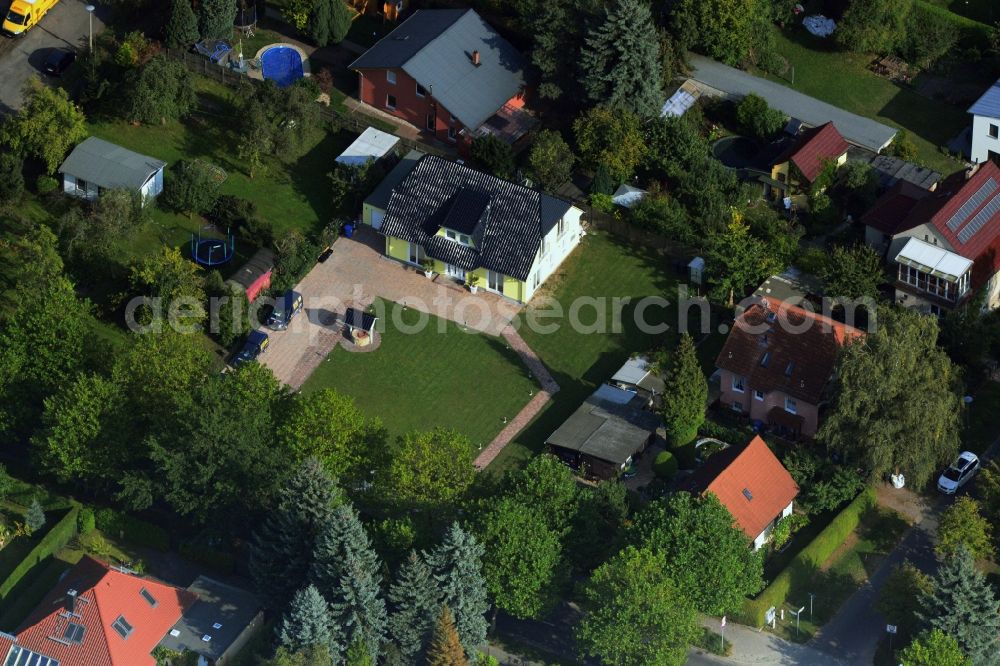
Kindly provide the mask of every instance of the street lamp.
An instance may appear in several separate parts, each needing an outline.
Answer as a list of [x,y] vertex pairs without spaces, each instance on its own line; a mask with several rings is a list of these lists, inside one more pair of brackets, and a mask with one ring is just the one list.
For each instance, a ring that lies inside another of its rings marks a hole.
[[96,8],[94,5],[89,4],[85,6],[85,10],[88,12],[89,32],[89,49],[91,53],[91,59],[93,56],[93,28],[92,21],[93,13]]

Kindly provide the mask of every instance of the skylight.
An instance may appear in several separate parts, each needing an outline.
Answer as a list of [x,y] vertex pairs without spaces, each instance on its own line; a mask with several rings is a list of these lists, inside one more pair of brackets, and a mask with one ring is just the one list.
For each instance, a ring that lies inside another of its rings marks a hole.
[[140,591],[140,595],[149,603],[151,607],[157,607],[158,603],[156,599],[152,595],[144,586]]
[[127,639],[134,629],[125,619],[121,614],[112,624],[112,628],[124,639]]
[[74,622],[69,622],[64,632],[63,637],[68,642],[77,644],[81,643],[85,632],[85,627]]
[[753,497],[751,492],[749,489],[745,488],[741,491],[744,496],[748,501],[752,501]]
[[4,666],[36,666],[60,666],[60,661],[40,654],[18,645],[13,645],[8,654]]

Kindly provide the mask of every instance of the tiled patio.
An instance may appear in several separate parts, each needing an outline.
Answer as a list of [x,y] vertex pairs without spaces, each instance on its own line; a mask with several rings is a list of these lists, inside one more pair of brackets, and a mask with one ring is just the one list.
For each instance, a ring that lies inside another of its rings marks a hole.
[[331,256],[323,263],[317,264],[297,287],[304,299],[304,315],[295,318],[287,331],[269,332],[272,342],[260,360],[272,370],[277,379],[297,390],[341,339],[342,320],[347,307],[366,308],[378,298],[397,303],[449,320],[490,335],[499,336],[520,309],[520,305],[483,290],[473,295],[464,287],[439,274],[432,280],[425,277],[422,271],[401,264],[384,256],[384,238],[366,226],[355,230],[354,238],[340,238],[335,242]]

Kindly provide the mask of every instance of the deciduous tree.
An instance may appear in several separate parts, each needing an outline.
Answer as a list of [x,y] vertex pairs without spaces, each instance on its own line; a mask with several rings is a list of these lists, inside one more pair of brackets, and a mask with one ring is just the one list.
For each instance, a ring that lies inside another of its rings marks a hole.
[[25,85],[21,110],[0,125],[0,140],[10,151],[38,158],[44,165],[48,173],[53,173],[65,157],[70,148],[88,136],[85,115],[69,98],[65,88],[44,85],[37,77],[31,77]]
[[681,336],[675,349],[668,355],[662,371],[665,386],[662,412],[668,441],[673,446],[680,446],[692,442],[705,419],[708,391],[707,381],[701,367],[692,338],[686,331]]
[[681,0],[673,6],[668,18],[670,31],[682,49],[692,49],[731,65],[737,65],[749,60],[757,60],[774,48],[769,32],[771,11],[767,0]]
[[707,270],[715,297],[732,305],[736,296],[741,298],[765,279],[783,269],[783,264],[765,241],[751,234],[749,225],[743,220],[743,215],[733,209],[732,220],[723,231],[710,235],[707,257]]
[[824,291],[827,297],[832,298],[858,299],[867,298],[874,300],[878,295],[878,287],[886,280],[881,258],[878,253],[868,246],[859,244],[852,247],[835,245],[824,266],[820,276],[824,284]]
[[644,119],[659,115],[664,99],[661,87],[662,79],[659,41],[648,3],[641,0],[617,0],[608,10],[602,23],[586,36],[580,59],[582,85],[591,102],[616,110],[627,110]]
[[595,170],[602,166],[612,180],[619,184],[630,178],[645,155],[646,145],[642,135],[639,118],[628,110],[613,111],[604,107],[597,107],[589,110],[574,121],[573,128],[582,163],[586,167]]
[[25,183],[23,173],[23,158],[19,155],[12,152],[6,152],[0,155],[0,206],[16,203],[23,195]]
[[955,638],[962,652],[973,660],[973,664],[989,666],[996,664],[999,656],[996,647],[1000,624],[999,605],[992,587],[981,572],[976,569],[972,555],[963,546],[956,553],[942,563],[934,577],[934,585],[930,591],[921,595],[919,617],[930,630],[939,630]]
[[912,635],[920,625],[917,616],[920,606],[920,600],[922,596],[930,593],[934,587],[931,578],[907,560],[895,567],[886,580],[876,604],[876,609],[883,614],[889,623],[897,626],[903,635]]
[[471,156],[482,169],[500,178],[509,179],[513,177],[515,166],[514,157],[511,147],[501,139],[492,134],[488,134],[482,137],[475,138],[470,149]]
[[[909,310],[879,307],[877,324],[864,339],[848,344],[839,359],[834,391],[834,405],[817,434],[819,440],[848,458],[851,464],[863,466],[873,479],[899,469],[916,488],[922,486],[940,465],[950,461],[957,454],[959,417],[961,405],[957,390],[958,373],[947,356],[936,344],[938,331],[936,321]],[[911,399],[915,394],[923,396],[919,402]]]
[[181,62],[169,59],[162,54],[154,57],[141,67],[129,85],[128,103],[121,107],[128,120],[134,120],[147,124],[159,124],[167,120],[178,120],[186,116],[194,108],[196,101],[191,72]]
[[542,130],[537,136],[532,145],[529,156],[529,164],[532,174],[544,190],[552,192],[570,179],[576,159],[572,151],[559,132],[552,130]]
[[937,531],[936,554],[943,560],[954,556],[961,547],[966,548],[975,559],[991,559],[995,553],[993,539],[993,526],[980,512],[980,504],[970,497],[964,496],[956,499],[941,515]]
[[782,127],[785,122],[784,114],[770,107],[765,99],[752,93],[745,96],[736,106],[737,119],[743,130],[760,140],[767,140],[774,136]]
[[657,501],[650,504],[638,515],[630,533],[631,541],[642,548],[666,555],[662,574],[675,582],[678,588],[703,614],[720,615],[735,612],[747,597],[760,591],[764,586],[762,556],[751,549],[748,537],[734,523],[733,517],[713,493],[701,498],[682,493]]
[[475,470],[472,464],[473,445],[469,439],[456,431],[440,428],[427,432],[413,432],[400,437],[383,472],[384,479],[382,487],[391,489],[392,496],[400,505],[437,510],[450,508],[466,493],[474,478]]
[[297,461],[310,456],[316,457],[333,477],[351,480],[359,479],[363,471],[372,466],[364,464],[369,458],[369,449],[379,445],[377,424],[370,424],[354,403],[353,399],[332,389],[325,389],[311,393],[294,395],[277,432],[278,439]]
[[641,550],[630,546],[596,570],[584,588],[586,614],[579,624],[576,634],[585,654],[600,659],[602,663],[617,666],[679,666],[686,661],[687,648],[699,633],[695,605],[671,579],[667,572],[668,554],[661,550]]
[[842,46],[850,50],[862,53],[886,55],[892,53],[903,44],[906,36],[907,22],[914,5],[913,0],[852,0],[839,23],[835,36],[836,41]]
[[972,666],[973,662],[963,654],[956,639],[939,630],[935,629],[916,638],[905,648],[899,653],[899,662],[901,666]]
[[161,199],[164,206],[178,212],[203,214],[211,210],[218,195],[218,185],[209,169],[203,163],[184,160],[180,160],[173,165],[166,175],[164,189]]

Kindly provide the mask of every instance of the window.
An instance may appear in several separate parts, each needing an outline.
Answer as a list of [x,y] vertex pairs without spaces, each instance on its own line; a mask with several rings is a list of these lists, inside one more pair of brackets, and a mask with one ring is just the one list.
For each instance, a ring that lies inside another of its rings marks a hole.
[[447,136],[449,140],[453,142],[457,141],[457,133],[455,127],[449,127]]
[[743,410],[743,406],[742,402],[738,401],[734,401],[732,404],[732,410],[738,412],[742,412]]
[[112,623],[112,627],[123,639],[127,639],[134,629],[125,619],[122,615],[119,615],[117,619]]
[[751,492],[748,488],[743,488],[742,493],[744,496],[748,501],[752,501],[753,497],[752,493]]
[[764,353],[763,357],[761,358],[760,365],[762,367],[767,367],[772,353],[768,351]]
[[394,71],[390,71],[386,70],[386,79],[388,84],[392,85],[396,85],[396,74]]
[[157,607],[158,603],[157,601],[147,589],[144,587],[140,589],[140,594],[153,608]]
[[794,369],[795,365],[794,361],[788,363],[785,369],[784,373],[786,377],[791,377]]
[[544,236],[540,241],[539,254],[540,257],[544,257],[546,254],[547,249],[546,244]]
[[565,231],[565,220],[562,218],[560,218],[557,223],[557,235],[561,237]]
[[459,242],[464,245],[471,245],[471,240],[469,236],[468,235],[460,234],[459,237]]
[[386,100],[386,107],[390,109],[395,110],[397,101],[394,95],[388,94]]
[[431,130],[429,131],[434,131],[436,126],[436,119],[434,114],[428,114],[426,117],[426,129]]
[[930,313],[935,316],[940,317],[942,316],[942,310],[939,305],[934,304],[930,304]]
[[764,399],[764,394],[763,392],[758,390],[754,390],[754,399],[758,401],[763,401]]
[[785,397],[785,410],[792,414],[797,414],[797,403],[794,399]]
[[445,234],[446,232],[446,237],[451,240],[457,240],[457,234],[454,230],[446,229]]
[[422,86],[418,83],[416,83],[415,88],[416,95],[419,97],[425,97],[427,94],[427,90]]
[[989,136],[992,138],[996,138],[1000,137],[1000,127],[994,124],[990,124],[989,129]]
[[86,192],[88,188],[88,182],[81,178],[76,178],[76,189],[81,192]]
[[65,640],[71,643],[80,644],[82,641],[85,631],[85,627],[75,622],[69,622],[66,627],[63,636]]
[[741,376],[733,376],[732,381],[732,390],[742,393],[745,391],[745,387],[744,378]]

